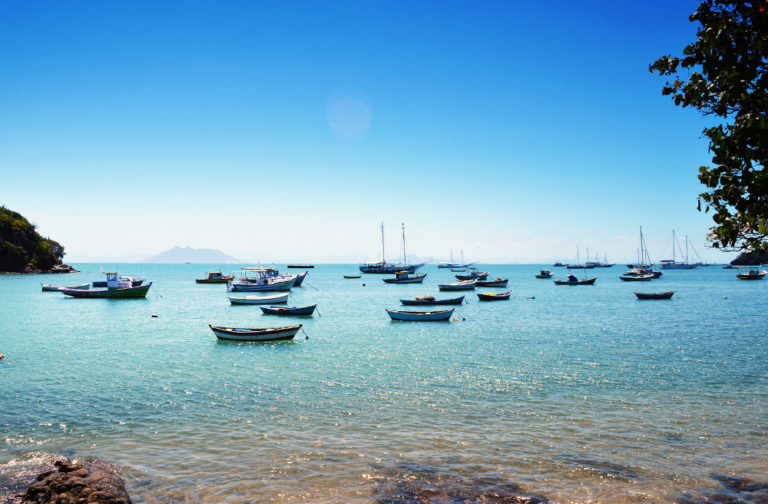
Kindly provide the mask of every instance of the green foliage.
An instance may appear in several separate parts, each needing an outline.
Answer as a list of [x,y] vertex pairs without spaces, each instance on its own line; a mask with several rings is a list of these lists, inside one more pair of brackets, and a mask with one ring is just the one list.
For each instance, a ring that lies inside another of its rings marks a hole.
[[37,226],[31,223],[21,215],[1,205],[0,210],[0,271],[11,272],[22,272],[28,265],[35,269],[48,270],[61,263],[65,253],[64,247],[54,240],[44,238],[38,234],[36,230]]
[[704,201],[706,213],[712,207],[714,224],[708,237],[715,248],[755,250],[768,250],[768,172],[764,170],[768,156],[768,126],[765,121],[768,108],[768,1],[752,1],[704,0],[688,19],[701,25],[697,31],[697,40],[683,49],[683,58],[664,56],[650,66],[649,70],[675,79],[664,86],[662,93],[671,96],[676,106],[694,107],[706,116],[714,116],[719,124],[704,129],[702,134],[709,139],[714,167],[700,166],[698,178],[708,189],[699,196],[699,211]]

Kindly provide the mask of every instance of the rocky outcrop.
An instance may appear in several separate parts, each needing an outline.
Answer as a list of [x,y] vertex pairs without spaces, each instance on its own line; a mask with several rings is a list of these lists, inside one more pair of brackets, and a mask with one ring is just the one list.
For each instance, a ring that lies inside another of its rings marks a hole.
[[764,264],[768,264],[768,252],[760,254],[753,252],[745,252],[740,255],[734,260],[729,264],[736,266],[756,266]]
[[54,462],[55,470],[47,471],[38,475],[36,482],[29,486],[16,502],[23,504],[131,504],[131,500],[125,488],[123,479],[119,472],[113,465],[98,461],[94,461],[83,465],[76,464],[68,460]]

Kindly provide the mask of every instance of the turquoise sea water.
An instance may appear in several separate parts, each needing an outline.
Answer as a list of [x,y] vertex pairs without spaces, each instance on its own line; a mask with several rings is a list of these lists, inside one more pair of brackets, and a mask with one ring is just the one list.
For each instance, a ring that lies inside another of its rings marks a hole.
[[[0,500],[54,455],[111,460],[122,466],[133,502],[418,502],[417,497],[436,502],[502,502],[504,492],[525,492],[555,502],[700,502],[717,495],[748,500],[764,494],[739,491],[721,475],[768,482],[768,281],[737,281],[734,270],[715,268],[666,272],[658,282],[620,282],[623,265],[595,271],[596,286],[568,287],[533,278],[540,268],[534,265],[487,265],[492,276],[510,277],[508,302],[480,303],[471,290],[451,323],[392,323],[383,309],[400,307],[398,299],[437,293],[437,284],[448,282],[454,273],[427,265],[427,281],[421,285],[386,285],[378,274],[347,281],[341,276],[357,272],[356,265],[317,265],[301,288],[293,289],[293,305],[319,304],[315,317],[301,319],[309,338],[270,344],[218,343],[207,324],[258,327],[287,325],[296,320],[262,315],[257,306],[230,306],[224,285],[195,285],[207,265],[79,264],[79,275],[0,276],[0,383]],[[71,285],[100,279],[99,266],[154,282],[145,300],[80,300],[40,291],[40,283]],[[679,292],[672,301],[637,301],[632,291],[673,291]]]

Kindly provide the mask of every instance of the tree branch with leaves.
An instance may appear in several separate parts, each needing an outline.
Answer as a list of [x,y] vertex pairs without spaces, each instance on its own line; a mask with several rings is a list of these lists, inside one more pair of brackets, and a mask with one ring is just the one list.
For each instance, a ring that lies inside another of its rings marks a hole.
[[701,25],[697,31],[697,40],[684,48],[682,57],[664,56],[649,66],[649,70],[674,79],[665,84],[662,94],[671,96],[677,106],[696,108],[703,115],[716,118],[718,124],[704,129],[703,134],[708,140],[714,166],[700,166],[698,178],[708,189],[699,195],[698,208],[705,211],[714,210],[714,224],[708,236],[713,247],[728,250],[768,250],[768,173],[765,169],[768,156],[768,125],[766,121],[768,110],[768,1],[739,1],[705,0],[688,19]]

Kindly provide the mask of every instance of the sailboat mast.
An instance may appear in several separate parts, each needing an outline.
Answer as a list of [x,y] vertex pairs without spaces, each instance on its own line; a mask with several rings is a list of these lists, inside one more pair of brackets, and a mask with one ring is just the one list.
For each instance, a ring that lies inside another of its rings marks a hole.
[[406,246],[404,231],[404,223],[402,223],[402,228],[403,246],[404,260],[403,264],[406,265],[407,265]]
[[673,229],[673,245],[672,243],[673,249],[673,263],[674,263],[676,258],[675,253],[676,239],[675,232]]
[[383,221],[381,225],[382,241],[382,264],[385,264],[385,251],[384,232],[384,226]]
[[577,245],[577,265],[580,265],[580,257],[579,252],[579,248]]
[[688,254],[688,238],[686,234],[686,265],[689,261]]

